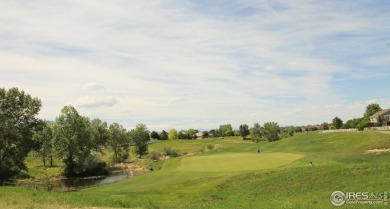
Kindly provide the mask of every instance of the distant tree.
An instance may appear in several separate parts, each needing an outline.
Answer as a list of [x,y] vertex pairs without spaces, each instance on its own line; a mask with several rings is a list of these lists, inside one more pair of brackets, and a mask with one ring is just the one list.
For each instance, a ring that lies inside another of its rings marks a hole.
[[234,136],[238,136],[236,137],[241,136],[241,134],[239,130],[234,130],[233,132]]
[[136,128],[130,132],[130,134],[131,138],[135,145],[135,150],[134,150],[137,155],[139,155],[139,158],[141,158],[148,150],[149,132],[145,124],[137,124]]
[[323,130],[328,130],[329,128],[329,124],[327,122],[323,122],[322,127]]
[[232,124],[227,124],[223,125],[220,125],[219,129],[219,133],[221,137],[229,136],[233,136],[234,132],[233,133],[233,129],[231,125]]
[[0,182],[10,178],[17,174],[22,170],[26,170],[27,168],[24,161],[30,151],[34,148],[36,148],[33,138],[33,134],[42,128],[42,122],[37,116],[41,107],[41,102],[38,98],[34,98],[17,88],[12,88],[8,90],[0,87]]
[[56,119],[53,128],[53,144],[57,154],[59,157],[63,158],[63,162],[65,166],[64,173],[67,176],[75,176],[86,172],[94,168],[98,164],[91,152],[91,151],[96,149],[96,145],[94,142],[90,123],[88,118],[81,116],[73,106],[66,106],[61,110],[61,114]]
[[190,129],[187,131],[188,135],[188,139],[196,139],[196,134],[198,131],[194,129]]
[[33,139],[37,142],[38,146],[36,150],[39,156],[42,160],[44,167],[46,167],[46,160],[50,160],[50,167],[54,166],[53,165],[53,159],[55,152],[54,153],[53,140],[53,123],[48,121],[45,121],[42,130],[37,132],[33,134]]
[[370,117],[371,116],[378,112],[382,110],[383,109],[379,106],[380,105],[375,103],[373,104],[369,104],[366,108],[366,109],[364,116],[364,120],[365,118],[368,122]]
[[203,131],[202,134],[202,138],[208,138],[209,136],[209,132],[207,131]]
[[255,123],[253,127],[254,128],[251,128],[250,132],[252,141],[256,142],[257,143],[261,141],[262,139],[262,133],[263,131],[260,125],[258,124],[260,123]]
[[214,130],[211,130],[207,133],[209,133],[209,136],[216,137],[218,136],[216,130],[212,129]]
[[296,133],[300,133],[304,130],[301,129],[303,128],[298,126],[296,128],[295,126],[295,131]]
[[343,122],[340,118],[336,117],[332,120],[332,123],[335,128],[336,129],[340,129],[342,127],[343,123]]
[[247,124],[242,124],[239,126],[239,130],[240,134],[243,138],[244,140],[248,134],[249,135],[250,132]]
[[343,124],[342,128],[344,129],[357,128],[358,128],[359,125],[362,119],[360,118],[356,118],[349,120]]
[[109,138],[107,142],[107,144],[113,152],[113,159],[112,159],[114,163],[120,163],[125,161],[128,159],[129,155],[130,139],[127,133],[127,130],[121,125],[117,123],[114,123],[109,126]]
[[270,142],[274,141],[279,140],[280,127],[279,127],[278,123],[274,122],[268,122],[264,124],[264,137]]
[[293,126],[289,126],[287,129],[287,132],[289,136],[293,136],[295,132],[295,128]]
[[183,133],[185,131],[179,131],[178,134],[178,139],[187,139],[188,137],[188,135]]
[[164,129],[160,134],[160,139],[163,140],[167,140],[168,138],[168,134]]
[[91,121],[91,126],[92,134],[93,136],[96,149],[97,152],[101,152],[102,151],[102,147],[106,147],[106,143],[109,138],[109,133],[108,129],[107,124],[106,122],[102,122],[100,119],[96,118]]
[[160,138],[159,134],[155,131],[152,131],[150,135],[151,138],[154,139],[158,139],[156,140],[160,139]]
[[178,139],[178,134],[176,130],[175,129],[171,129],[169,132],[168,137],[169,140],[173,140]]

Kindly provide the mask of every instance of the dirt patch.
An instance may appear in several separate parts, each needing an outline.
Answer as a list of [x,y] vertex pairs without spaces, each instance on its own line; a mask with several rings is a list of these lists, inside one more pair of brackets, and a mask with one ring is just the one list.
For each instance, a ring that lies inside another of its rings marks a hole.
[[388,134],[390,134],[390,131],[379,131],[379,133]]
[[131,171],[134,172],[135,175],[139,175],[144,173],[149,172],[149,169],[143,167],[130,163],[119,163],[121,164],[116,164],[112,167],[117,167],[122,169],[122,171],[118,171],[121,172],[124,170],[127,171]]
[[367,154],[380,154],[388,152],[390,152],[390,148],[382,148],[380,149],[376,149],[368,150],[364,153]]

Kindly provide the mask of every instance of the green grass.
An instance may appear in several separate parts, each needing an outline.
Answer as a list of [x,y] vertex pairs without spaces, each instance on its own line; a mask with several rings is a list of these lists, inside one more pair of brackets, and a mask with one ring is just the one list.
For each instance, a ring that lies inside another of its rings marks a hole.
[[207,171],[246,171],[264,169],[269,169],[278,167],[290,163],[303,157],[303,154],[281,153],[230,153],[228,154],[209,155],[190,157],[182,159],[178,169],[182,171],[200,171],[198,172]]
[[[158,163],[161,169],[140,176],[113,184],[90,188],[75,192],[51,192],[19,187],[0,187],[0,208],[89,208],[93,207],[102,208],[334,208],[329,199],[332,192],[337,190],[359,192],[380,192],[389,191],[390,161],[390,153],[376,154],[365,154],[366,150],[378,148],[390,148],[390,135],[377,132],[358,132],[354,133],[320,133],[298,134],[293,137],[270,143],[262,142],[258,144],[238,138],[193,140],[179,140],[158,142],[151,145],[148,149],[163,152],[164,147],[173,147],[183,153],[199,153],[171,159]],[[383,205],[370,206],[366,205],[344,205],[343,208],[388,208]],[[308,165],[311,160],[315,165],[312,169]],[[257,153],[257,147],[261,147],[261,154]],[[207,147],[218,147],[218,149],[207,149]]]

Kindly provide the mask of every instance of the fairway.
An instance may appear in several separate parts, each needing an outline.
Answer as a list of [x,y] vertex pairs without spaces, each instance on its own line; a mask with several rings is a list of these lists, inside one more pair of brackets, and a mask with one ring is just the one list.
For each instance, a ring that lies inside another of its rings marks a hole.
[[226,153],[228,154],[223,154],[203,156],[197,156],[185,158],[182,159],[178,169],[184,171],[243,171],[264,169],[268,169],[277,167],[288,164],[305,156],[300,154],[284,153]]

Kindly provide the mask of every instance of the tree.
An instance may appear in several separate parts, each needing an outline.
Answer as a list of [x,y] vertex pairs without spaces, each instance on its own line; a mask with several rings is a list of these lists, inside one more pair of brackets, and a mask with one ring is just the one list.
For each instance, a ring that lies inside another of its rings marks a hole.
[[233,134],[233,129],[231,125],[232,124],[226,124],[224,125],[220,125],[219,129],[218,132],[219,130],[219,135],[222,137],[228,136],[232,136]]
[[295,128],[293,126],[289,126],[287,129],[287,132],[289,136],[293,136],[295,132]]
[[297,126],[296,128],[295,126],[295,131],[296,133],[300,132],[301,134],[302,130],[303,132],[302,127]]
[[278,123],[274,122],[268,122],[264,124],[264,136],[269,142],[273,142],[274,141],[279,140],[280,127],[279,127]]
[[38,146],[36,150],[39,156],[41,157],[44,167],[46,167],[46,160],[49,159],[50,161],[50,167],[54,166],[53,165],[54,148],[53,145],[53,123],[45,120],[42,130],[37,132],[33,134],[33,139],[37,142]]
[[203,131],[202,134],[202,138],[208,138],[209,136],[209,132],[207,131]]
[[170,140],[178,139],[178,134],[176,130],[175,129],[172,129],[169,131],[168,138]]
[[194,129],[190,129],[187,131],[188,137],[188,139],[196,139],[196,134],[198,131]]
[[368,122],[369,121],[369,117],[382,110],[383,109],[379,106],[380,105],[375,103],[373,104],[369,104],[366,108],[366,109],[364,116],[364,120],[365,118]]
[[336,117],[332,120],[332,123],[335,129],[340,129],[342,127],[343,123],[343,122],[340,118]]
[[244,140],[248,134],[249,136],[249,132],[250,132],[247,124],[242,124],[239,126],[239,130],[240,134],[243,138]]
[[42,121],[36,118],[41,108],[41,102],[38,98],[34,98],[17,88],[12,88],[8,90],[0,87],[0,165],[0,181],[3,181],[12,177],[22,170],[26,170],[27,168],[24,161],[30,151],[34,148],[35,144],[33,138],[33,134],[41,129],[42,125]]
[[134,152],[141,158],[148,150],[149,132],[145,124],[137,124],[135,129],[130,132],[130,135],[133,142],[134,142],[135,148]]
[[107,124],[106,122],[102,122],[100,119],[96,118],[91,121],[91,128],[95,145],[96,151],[102,151],[101,148],[105,146],[109,138],[109,134]]
[[159,134],[155,131],[152,131],[150,135],[151,138],[154,139],[158,139],[156,140],[160,139],[160,138]]
[[182,133],[185,131],[179,131],[178,135],[178,139],[187,139],[188,135],[187,137],[187,134]]
[[323,130],[329,130],[329,124],[327,122],[323,122],[322,127]]
[[260,123],[255,123],[253,127],[254,128],[251,128],[250,132],[252,140],[253,141],[257,143],[261,141],[262,139],[262,131],[263,131],[260,125],[258,124]]
[[168,139],[168,135],[166,131],[164,130],[163,130],[160,135],[160,139],[163,140],[167,140]]
[[129,155],[129,153],[130,141],[125,128],[117,123],[114,123],[109,126],[109,138],[107,143],[113,152],[113,162],[115,163],[119,163],[123,162],[128,159]]
[[81,116],[74,107],[69,105],[64,107],[61,111],[61,113],[56,119],[53,128],[54,132],[53,137],[53,142],[57,155],[63,159],[64,167],[64,174],[67,176],[75,176],[80,175],[96,167],[99,163],[92,153],[92,151],[97,149],[94,141],[90,123],[88,118]]

